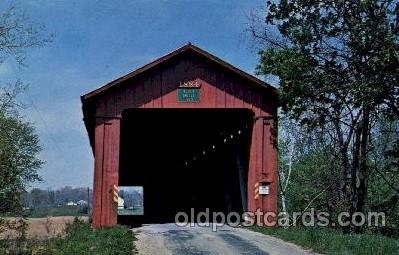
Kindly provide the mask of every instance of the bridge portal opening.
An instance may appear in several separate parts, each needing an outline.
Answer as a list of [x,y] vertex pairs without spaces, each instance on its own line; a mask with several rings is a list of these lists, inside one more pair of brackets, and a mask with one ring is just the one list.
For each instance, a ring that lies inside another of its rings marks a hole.
[[247,209],[247,188],[249,153],[253,120],[253,112],[247,109],[128,109],[123,112],[121,124],[121,138],[119,186],[143,186],[144,215],[118,215],[118,222],[123,224],[142,223],[158,223],[173,222],[177,212],[186,212],[189,216],[193,207],[196,214],[204,211],[208,208],[210,212],[234,212],[241,213]]

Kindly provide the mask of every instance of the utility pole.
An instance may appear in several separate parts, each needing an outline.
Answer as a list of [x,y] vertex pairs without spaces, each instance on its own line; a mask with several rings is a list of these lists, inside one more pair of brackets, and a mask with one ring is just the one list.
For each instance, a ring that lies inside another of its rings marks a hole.
[[87,212],[89,216],[90,214],[90,210],[91,212],[90,207],[91,209],[90,204],[90,187],[87,187],[87,201],[88,211]]

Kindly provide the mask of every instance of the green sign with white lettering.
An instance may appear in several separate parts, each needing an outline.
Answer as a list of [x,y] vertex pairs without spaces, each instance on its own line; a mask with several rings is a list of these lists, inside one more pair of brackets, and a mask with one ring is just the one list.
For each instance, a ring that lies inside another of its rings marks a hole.
[[200,89],[198,88],[178,88],[177,91],[177,98],[178,102],[199,102],[200,100]]

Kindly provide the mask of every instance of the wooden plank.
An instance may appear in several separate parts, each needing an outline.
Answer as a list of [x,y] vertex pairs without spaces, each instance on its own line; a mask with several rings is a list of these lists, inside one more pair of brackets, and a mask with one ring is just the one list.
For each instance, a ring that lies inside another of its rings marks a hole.
[[136,108],[140,107],[141,103],[139,100],[140,96],[139,94],[140,92],[138,84],[137,84],[138,82],[133,83],[135,84],[130,85],[131,89],[129,89],[129,92],[126,98],[126,104],[125,109],[130,108]]
[[95,147],[94,151],[95,155],[94,170],[93,193],[93,216],[92,214],[93,222],[93,227],[97,228],[102,226],[101,220],[102,210],[102,194],[103,172],[103,158],[104,136],[104,124],[98,121],[95,128]]
[[152,91],[153,97],[152,95],[153,101],[153,107],[156,108],[162,108],[162,87],[161,76],[161,72],[157,72],[153,77],[151,80],[151,85]]
[[235,80],[233,82],[233,107],[236,108],[244,108],[243,93],[244,93],[243,91],[244,89],[243,84],[239,83],[239,81]]
[[119,119],[114,119],[112,120],[107,120],[104,124],[104,133],[103,156],[102,174],[101,205],[101,226],[106,226],[115,225],[117,222],[117,212],[116,212],[111,191],[111,187],[118,184],[119,164],[119,145],[120,141],[119,137],[120,133],[120,128]]
[[211,80],[214,80],[215,84],[212,85],[215,86],[216,93],[215,106],[217,108],[226,108],[226,104],[225,77],[225,73],[216,72],[216,71],[212,69],[209,73],[214,77],[216,77]]
[[117,89],[119,90],[115,91],[116,99],[116,110],[115,114],[116,116],[120,115],[124,108],[125,104],[125,93],[122,93],[126,90],[121,91],[123,90]]
[[[110,150],[108,150],[109,156],[109,166],[107,169],[107,173],[108,187],[112,187],[114,185],[118,186],[119,167],[120,143],[120,119],[114,119],[111,121],[112,125],[106,126],[110,129],[109,132],[110,133],[109,138],[110,140],[108,141]],[[108,193],[109,208],[108,209],[108,220],[107,225],[113,225],[117,224],[117,211],[115,205],[113,201],[112,193]]]
[[136,90],[134,96],[134,100],[139,108],[145,108],[146,97],[144,87],[144,81],[141,79],[137,81],[137,84],[135,84]]
[[234,93],[235,93],[234,89],[234,85],[230,78],[229,78],[224,81],[226,94],[226,104],[225,102],[226,108],[234,108]]
[[107,222],[109,203],[108,198],[109,200],[109,190],[107,176],[107,169],[109,166],[109,130],[108,125],[110,125],[106,120],[103,126],[104,126],[104,134],[103,138],[104,142],[103,147],[103,156],[102,173],[102,177],[101,200],[102,200],[101,207],[101,226],[108,226]]

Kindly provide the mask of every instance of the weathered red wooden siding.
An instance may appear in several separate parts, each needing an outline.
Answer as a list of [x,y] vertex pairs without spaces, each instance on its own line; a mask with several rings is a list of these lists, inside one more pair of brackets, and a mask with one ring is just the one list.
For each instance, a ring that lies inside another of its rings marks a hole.
[[[276,117],[276,101],[275,94],[267,94],[263,88],[256,87],[249,81],[214,64],[201,57],[194,54],[186,54],[162,64],[140,76],[124,82],[116,88],[111,88],[105,93],[99,94],[94,103],[96,122],[95,127],[94,148],[95,160],[94,183],[93,227],[97,227],[115,224],[117,215],[110,191],[112,185],[118,183],[119,155],[120,117],[123,110],[129,108],[245,108],[250,109],[255,113],[255,117]],[[254,124],[251,144],[248,185],[248,210],[253,211],[259,208],[264,211],[277,212],[277,153],[274,145],[272,132],[274,125],[273,120],[265,120],[261,118],[257,118]],[[200,96],[201,100],[197,103],[178,103],[176,96],[176,90],[180,83],[200,78],[201,82]],[[254,200],[254,185],[261,180],[271,181],[270,195]]]
[[117,215],[116,209],[113,203],[112,192],[112,186],[118,183],[119,157],[119,148],[120,122],[120,118],[98,118],[95,130],[95,168],[94,172],[93,199],[93,225],[95,228],[103,226],[112,225],[117,223],[116,213]]

